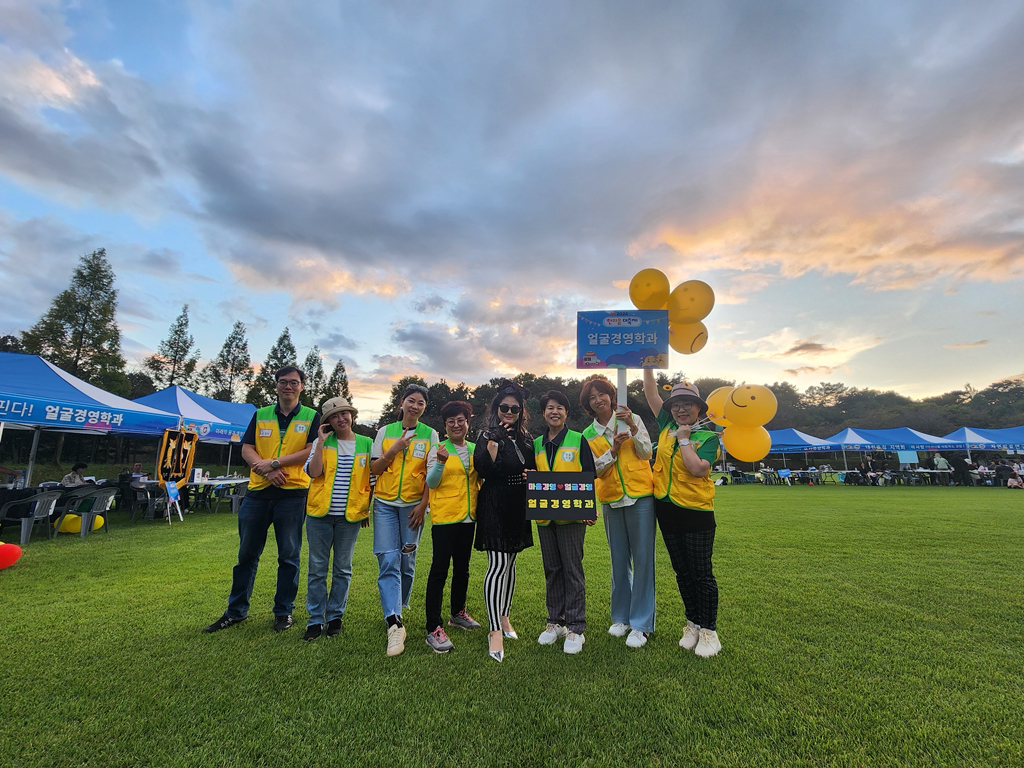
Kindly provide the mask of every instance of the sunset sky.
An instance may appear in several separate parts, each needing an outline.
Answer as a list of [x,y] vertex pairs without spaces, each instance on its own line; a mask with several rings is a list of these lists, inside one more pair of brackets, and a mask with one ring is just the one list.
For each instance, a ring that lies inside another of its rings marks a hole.
[[790,381],[800,390],[824,380],[920,397],[1024,374],[1021,350],[1024,256],[1024,3],[1014,2],[525,2],[177,2],[173,0],[0,0],[0,335],[26,330],[64,287],[80,255],[104,246],[116,273],[125,356],[133,366],[153,351],[186,301],[203,358],[216,354],[235,319],[247,323],[255,362],[288,325],[302,358],[316,342],[329,369],[343,358],[362,417],[372,417],[397,378],[410,373],[472,385],[515,371],[574,376],[576,311],[628,308],[627,282],[640,268],[658,267],[673,281],[704,279],[717,293],[706,349],[693,356],[671,355],[671,370],[756,383]]

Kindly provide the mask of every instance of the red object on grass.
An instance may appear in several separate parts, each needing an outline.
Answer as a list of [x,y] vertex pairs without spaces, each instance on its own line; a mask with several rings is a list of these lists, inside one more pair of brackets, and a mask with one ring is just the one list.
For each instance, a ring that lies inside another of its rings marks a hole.
[[23,551],[20,546],[13,544],[0,544],[0,570],[6,569],[17,562],[21,558]]

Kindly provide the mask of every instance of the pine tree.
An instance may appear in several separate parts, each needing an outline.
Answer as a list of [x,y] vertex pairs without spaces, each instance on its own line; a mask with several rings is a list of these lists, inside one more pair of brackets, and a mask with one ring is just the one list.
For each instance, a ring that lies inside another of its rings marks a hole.
[[0,338],[0,352],[17,353],[22,353],[25,351],[21,341],[18,337],[11,335],[5,335]]
[[121,334],[116,322],[116,313],[118,292],[114,285],[115,276],[103,248],[82,257],[72,276],[71,284],[54,299],[49,309],[31,329],[23,333],[22,342],[26,353],[39,355],[69,373],[115,394],[128,396],[131,386],[124,372],[125,362],[121,352]]
[[202,373],[202,378],[207,394],[214,399],[229,402],[239,401],[252,388],[254,375],[246,333],[246,328],[243,322],[237,320],[217,356],[206,365]]
[[176,385],[192,389],[196,384],[196,369],[201,352],[195,346],[194,338],[189,332],[188,304],[184,304],[180,314],[171,324],[167,338],[160,342],[157,353],[144,360],[144,367],[150,374],[156,386],[161,389]]
[[321,356],[321,352],[318,345],[314,345],[305,359],[302,367],[306,376],[305,387],[300,397],[300,401],[304,405],[318,409],[323,397],[326,381],[326,377]]
[[260,371],[256,376],[247,396],[247,402],[258,407],[264,407],[277,401],[275,374],[281,368],[289,365],[297,366],[297,353],[290,335],[290,330],[286,327],[269,352]]
[[346,369],[343,362],[340,359],[335,366],[324,388],[321,399],[318,404],[320,406],[327,400],[336,397],[344,397],[349,403],[354,405],[349,386]]

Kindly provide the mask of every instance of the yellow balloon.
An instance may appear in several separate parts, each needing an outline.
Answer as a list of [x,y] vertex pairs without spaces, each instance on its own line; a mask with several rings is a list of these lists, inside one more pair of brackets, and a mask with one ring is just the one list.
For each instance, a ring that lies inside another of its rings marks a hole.
[[[77,515],[66,515],[58,531],[60,533],[81,533],[81,517]],[[56,526],[56,521],[53,525]]]
[[708,284],[698,280],[689,280],[678,285],[671,293],[668,300],[669,321],[683,324],[693,323],[703,320],[713,309],[715,302],[714,292]]
[[693,354],[703,349],[709,339],[707,329],[703,322],[698,322],[690,324],[683,324],[669,323],[669,344],[674,350],[683,354]]
[[774,418],[778,406],[776,397],[767,387],[759,385],[743,385],[735,388],[726,400],[724,412],[726,417],[734,424],[741,427],[757,427],[765,425]]
[[722,440],[727,452],[739,461],[748,462],[758,461],[766,456],[771,450],[771,438],[767,430],[762,427],[741,427],[733,425],[727,428],[722,434]]
[[651,268],[639,271],[632,279],[629,288],[629,295],[636,308],[643,310],[656,310],[665,308],[669,298],[670,288],[668,278],[659,270]]
[[720,387],[712,392],[706,398],[706,402],[708,406],[707,417],[714,423],[720,426],[727,427],[732,426],[732,422],[725,418],[725,404],[734,387]]

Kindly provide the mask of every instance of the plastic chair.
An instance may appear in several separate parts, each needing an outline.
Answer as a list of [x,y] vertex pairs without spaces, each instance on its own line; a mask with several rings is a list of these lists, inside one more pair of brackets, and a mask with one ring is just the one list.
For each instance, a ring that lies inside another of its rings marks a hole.
[[89,496],[93,501],[91,508],[82,512],[82,537],[86,538],[93,529],[93,525],[97,516],[102,516],[103,520],[102,530],[109,535],[110,508],[119,490],[116,486],[112,487],[101,488]]
[[[28,545],[32,533],[36,524],[42,523],[47,532],[47,539],[52,537],[51,530],[48,524],[50,516],[62,495],[62,491],[45,491],[23,499],[9,502],[0,507],[0,520],[7,522],[19,521],[21,526],[20,546],[24,548]],[[14,515],[9,511],[20,506],[29,506],[33,505],[26,515]]]
[[157,484],[149,484],[136,481],[131,483],[131,487],[135,495],[131,519],[132,523],[141,510],[144,519],[149,520],[155,519],[155,511],[161,507],[166,508],[167,497],[164,488]]
[[218,498],[217,503],[225,499],[229,499],[231,503],[232,514],[237,515],[243,500],[247,492],[249,481],[236,484],[231,487],[229,492]]
[[90,488],[82,493],[80,488],[75,490],[66,501],[54,526],[54,531],[59,532],[65,518],[71,514],[78,515],[81,519],[81,537],[86,538],[97,514],[104,514],[104,527],[109,534],[108,526],[109,508],[112,498],[117,493],[117,488]]

